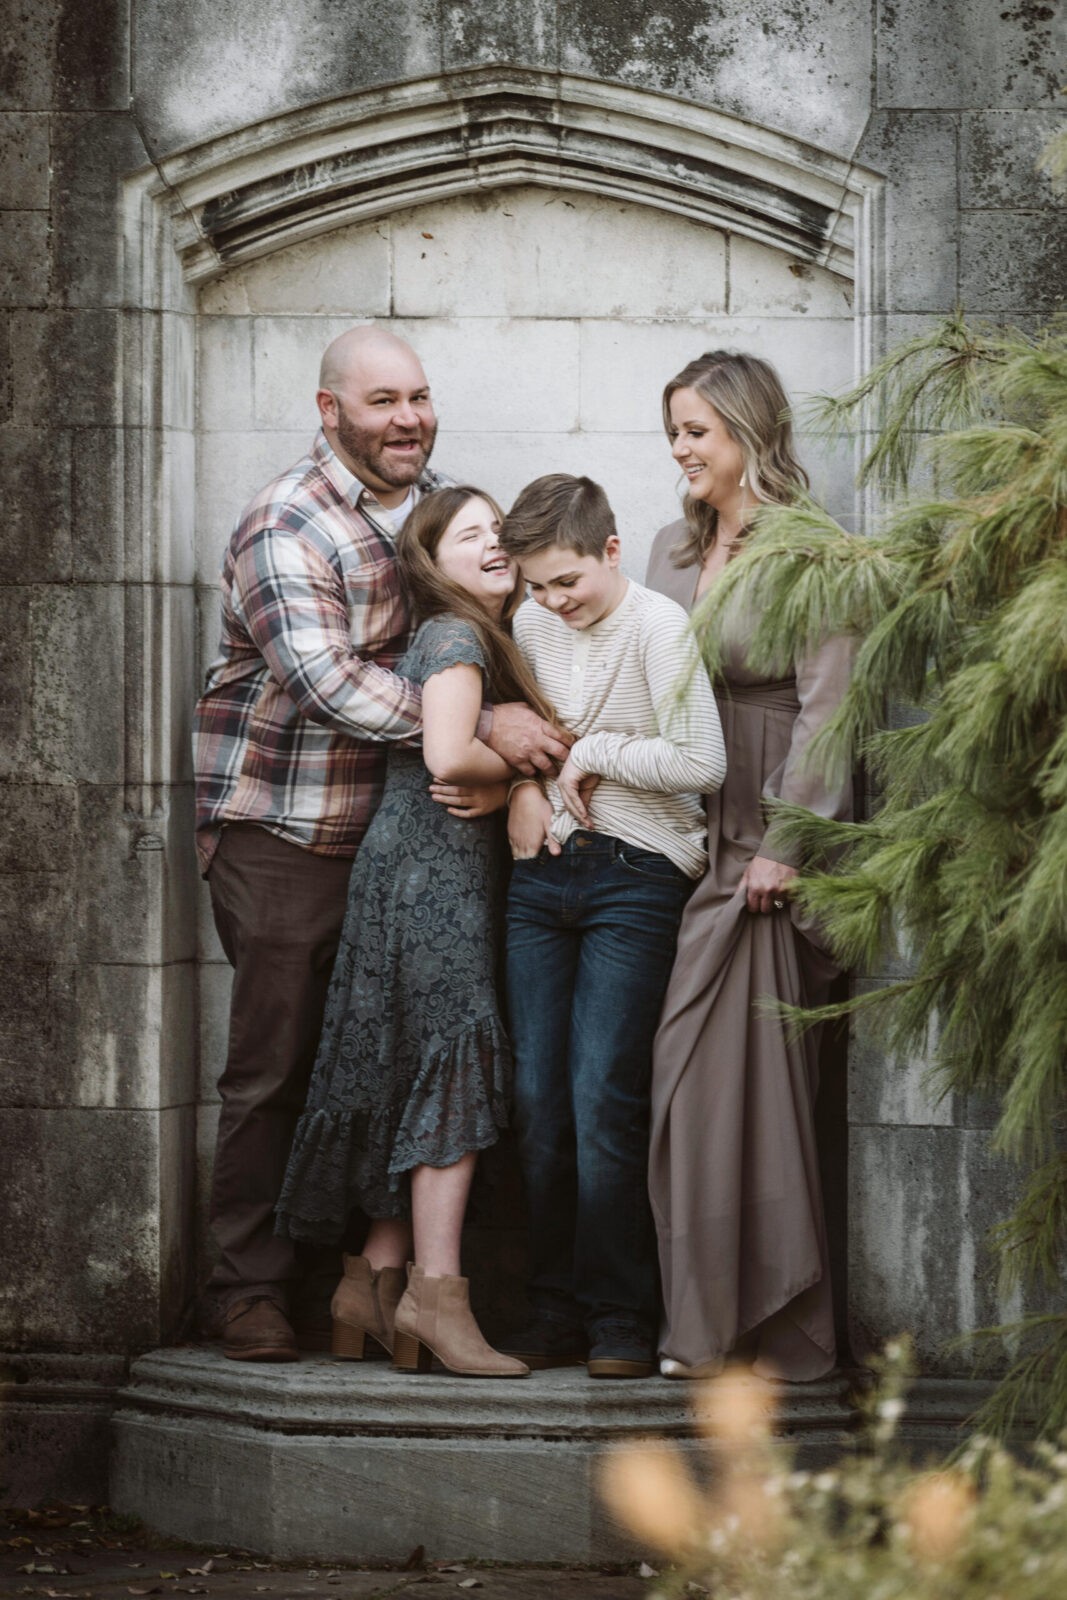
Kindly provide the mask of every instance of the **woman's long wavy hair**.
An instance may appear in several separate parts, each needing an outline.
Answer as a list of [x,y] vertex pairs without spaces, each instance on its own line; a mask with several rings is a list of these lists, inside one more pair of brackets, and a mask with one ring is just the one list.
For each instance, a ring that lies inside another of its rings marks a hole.
[[[670,401],[677,390],[693,389],[716,411],[742,453],[746,483],[758,501],[765,504],[787,504],[810,485],[808,475],[796,457],[788,401],[776,370],[765,360],[747,353],[718,350],[701,354],[666,384],[662,403],[665,428],[671,433]],[[682,567],[701,562],[716,539],[718,515],[714,507],[686,495],[683,506],[688,532],[670,554],[675,565]]]
[[502,522],[503,512],[491,495],[478,488],[466,485],[443,487],[422,497],[408,517],[397,540],[398,569],[410,600],[416,624],[445,613],[459,617],[473,628],[486,655],[489,695],[492,702],[524,701],[542,716],[554,721],[554,714],[510,634],[510,620],[525,597],[525,584],[520,573],[506,602],[499,624],[466,589],[440,571],[434,559],[447,526],[471,499],[482,499]]

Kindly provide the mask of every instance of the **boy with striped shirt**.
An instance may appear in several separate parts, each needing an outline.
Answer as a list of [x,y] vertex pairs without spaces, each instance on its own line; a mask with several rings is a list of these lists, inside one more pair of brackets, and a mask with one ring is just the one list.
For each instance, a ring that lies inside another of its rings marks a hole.
[[515,1122],[530,1214],[532,1322],[508,1346],[533,1368],[568,1364],[587,1356],[590,1376],[645,1377],[654,1370],[659,1301],[655,1238],[647,1195],[648,1109],[652,1043],[684,903],[707,862],[703,794],[722,784],[725,758],[716,705],[681,607],[624,577],[614,519],[603,490],[589,479],[557,474],[538,479],[522,492],[500,530],[501,546],[519,562],[532,596],[515,617],[514,636],[564,725],[578,736],[556,779],[515,785],[509,806],[509,836],[515,861],[508,903],[507,990],[516,1066]]

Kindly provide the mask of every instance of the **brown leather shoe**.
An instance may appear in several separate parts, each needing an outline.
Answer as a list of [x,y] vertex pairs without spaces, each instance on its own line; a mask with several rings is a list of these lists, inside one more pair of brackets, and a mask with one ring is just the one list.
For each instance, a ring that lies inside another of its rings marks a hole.
[[299,1360],[299,1354],[293,1330],[281,1307],[270,1297],[258,1296],[239,1301],[229,1308],[224,1316],[222,1332],[223,1354],[231,1359],[270,1362],[286,1362]]

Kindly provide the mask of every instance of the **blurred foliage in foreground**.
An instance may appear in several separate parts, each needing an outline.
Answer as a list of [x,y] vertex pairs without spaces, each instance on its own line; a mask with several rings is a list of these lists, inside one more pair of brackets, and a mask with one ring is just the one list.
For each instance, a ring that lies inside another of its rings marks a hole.
[[[1067,553],[1067,322],[1035,334],[978,331],[957,316],[893,351],[850,395],[821,402],[821,424],[831,435],[849,427],[873,437],[862,477],[878,483],[889,507],[882,530],[871,537],[847,534],[812,502],[767,509],[693,618],[713,676],[724,617],[735,607],[754,621],[748,652],[755,668],[781,677],[805,646],[827,632],[855,634],[860,643],[851,687],[839,711],[809,745],[809,758],[832,767],[859,754],[873,777],[877,796],[867,821],[838,824],[794,807],[776,808],[808,866],[795,894],[805,909],[819,916],[843,965],[884,971],[888,955],[910,975],[795,1022],[852,1012],[876,1013],[890,1057],[930,1061],[935,1090],[987,1095],[1000,1107],[993,1145],[1021,1166],[1020,1199],[996,1233],[1005,1298],[1023,1283],[1056,1291],[1067,1259]],[[1054,1310],[990,1333],[1014,1338],[1014,1366],[979,1421],[1002,1434],[1024,1417],[1052,1437],[1067,1426],[1067,1314]],[[917,499],[909,487],[919,463],[933,488]]]
[[651,1586],[652,1600],[706,1594],[713,1600],[1047,1600],[1067,1594],[1067,1448],[1041,1443],[1026,1464],[979,1436],[949,1468],[919,1471],[905,1463],[894,1441],[910,1364],[904,1341],[889,1346],[876,1386],[865,1399],[863,1444],[830,1470],[795,1472],[788,1447],[773,1438],[769,1387],[754,1379],[715,1379],[699,1402],[714,1476],[710,1490],[699,1488],[678,1451],[658,1441],[623,1445],[602,1459],[600,1488],[609,1510],[662,1566]]

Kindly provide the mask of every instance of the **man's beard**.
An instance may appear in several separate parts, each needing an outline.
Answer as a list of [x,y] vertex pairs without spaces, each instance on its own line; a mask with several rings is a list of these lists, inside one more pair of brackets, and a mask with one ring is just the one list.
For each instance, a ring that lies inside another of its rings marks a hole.
[[373,431],[359,427],[353,420],[339,399],[337,399],[338,419],[336,429],[339,444],[355,465],[357,478],[364,472],[393,488],[405,488],[416,482],[423,470],[432,451],[437,429],[436,421],[432,424],[427,445],[421,445],[426,429],[420,428],[417,434],[403,434],[404,439],[415,437],[418,449],[407,462],[392,462],[385,457],[382,438]]

